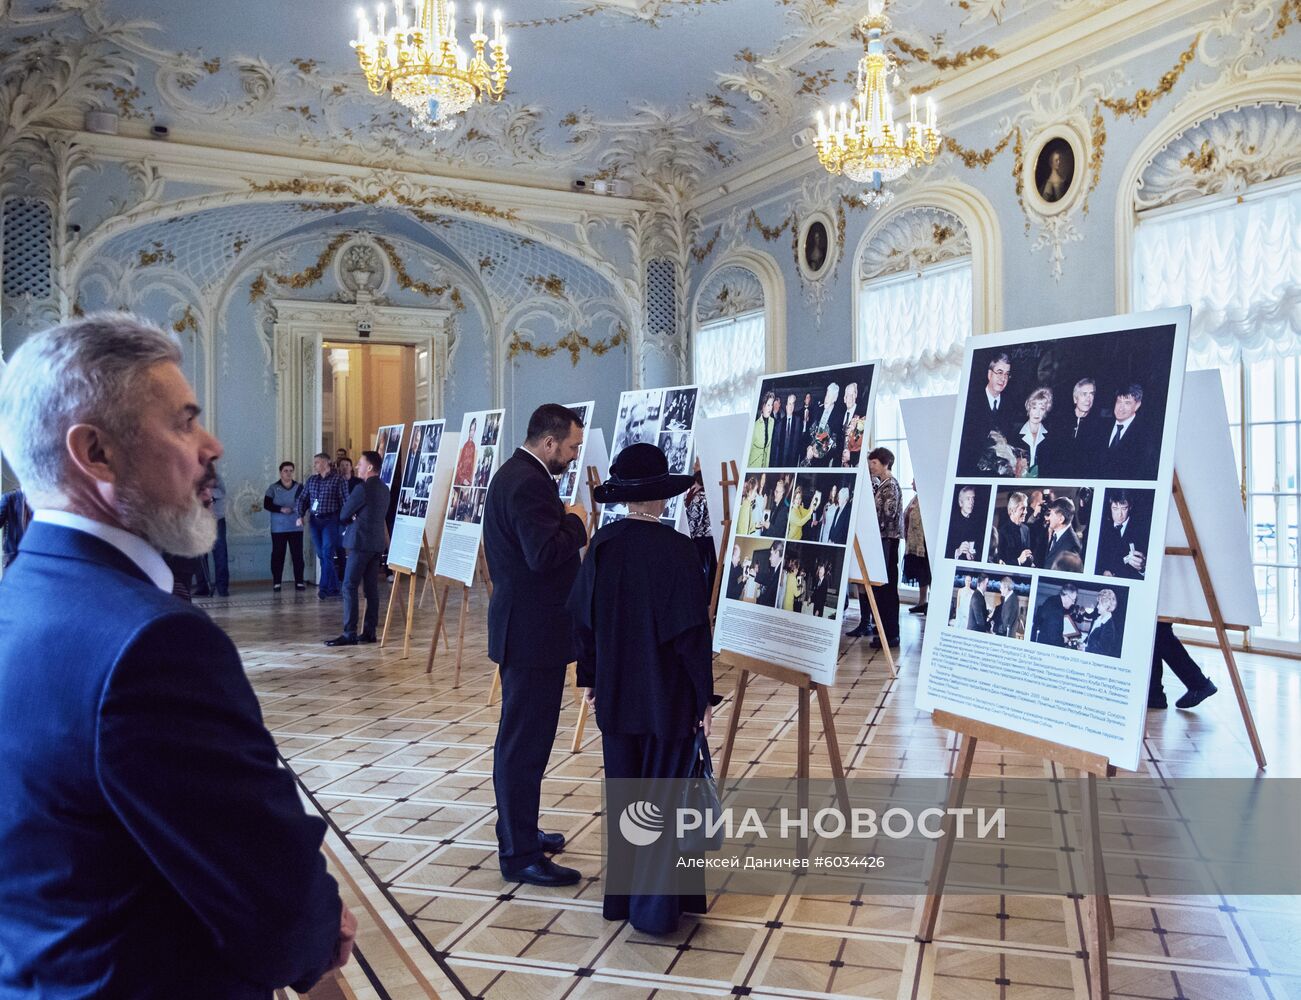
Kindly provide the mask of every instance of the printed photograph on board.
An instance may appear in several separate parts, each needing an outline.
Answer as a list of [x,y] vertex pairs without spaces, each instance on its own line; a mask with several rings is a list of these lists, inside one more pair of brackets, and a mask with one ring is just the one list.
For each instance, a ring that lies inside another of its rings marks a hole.
[[948,626],[968,631],[1001,636],[1014,639],[1024,639],[1032,581],[1032,576],[960,568],[954,576],[948,622]]
[[1124,330],[1060,339],[1030,341],[974,350],[962,414],[962,435],[957,472],[961,477],[1046,478],[1096,480],[1154,480],[1157,474],[1170,384],[1170,367],[1175,335],[1173,326],[1141,331]]
[[569,465],[558,479],[558,492],[563,502],[569,504],[576,502],[585,463],[587,436],[590,430],[594,401],[566,405],[580,418],[584,432],[584,442],[579,454]]
[[[695,437],[694,422],[696,418],[698,390],[696,386],[678,386],[663,389],[630,391],[621,393],[610,461],[614,462],[624,448],[637,443],[651,443],[664,451],[672,474],[691,474],[695,463]],[[685,522],[683,500],[680,496],[668,500],[663,520],[684,532],[688,530]],[[604,525],[627,515],[626,506],[619,504],[607,504],[602,507],[600,525]]]
[[949,527],[944,551],[945,557],[959,560],[979,561],[984,550],[984,541],[988,517],[991,487],[966,484],[960,484],[954,489],[949,520]]
[[785,542],[774,539],[738,539],[733,548],[732,560],[728,568],[724,595],[729,599],[767,607],[776,607],[784,577]]
[[1120,489],[1106,489],[1104,493],[1096,531],[1097,561],[1094,570],[1095,575],[1137,580],[1144,580],[1149,548],[1153,507],[1156,495],[1150,490]]
[[853,520],[853,491],[858,478],[854,473],[800,471],[796,474],[788,499],[789,509],[783,519],[786,525],[786,537],[790,540],[844,545],[848,543],[848,532]]
[[462,417],[460,447],[448,459],[454,458],[443,528],[436,559],[435,573],[473,586],[482,534],[482,522],[488,488],[499,464],[500,450],[498,443],[504,410],[466,412]]
[[985,562],[1030,569],[1042,569],[1058,572],[1084,573],[1093,547],[1093,488],[1085,486],[1044,485],[1024,488],[999,486],[995,493],[995,508]]
[[1040,576],[1036,587],[1029,637],[1031,642],[1103,656],[1121,657],[1129,592],[1124,585],[1088,583]]
[[773,468],[857,468],[860,464],[866,424],[866,404],[871,385],[871,365],[859,365],[777,376],[762,380],[755,420],[748,444],[747,467],[754,469]]

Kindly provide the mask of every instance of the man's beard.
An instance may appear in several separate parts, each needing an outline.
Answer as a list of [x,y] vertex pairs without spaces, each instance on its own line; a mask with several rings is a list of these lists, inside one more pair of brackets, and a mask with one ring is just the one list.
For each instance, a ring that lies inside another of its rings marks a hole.
[[118,496],[118,516],[125,529],[143,538],[161,552],[176,556],[189,557],[204,555],[214,547],[218,531],[216,519],[196,494],[190,504],[180,509],[164,507],[149,497],[140,486],[138,476],[124,477]]

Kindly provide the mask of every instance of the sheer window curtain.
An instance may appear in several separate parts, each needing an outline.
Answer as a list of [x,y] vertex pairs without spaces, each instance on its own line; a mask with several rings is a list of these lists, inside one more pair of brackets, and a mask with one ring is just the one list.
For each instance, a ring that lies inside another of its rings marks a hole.
[[704,416],[713,417],[742,412],[749,408],[756,381],[766,372],[766,325],[763,311],[756,311],[703,324],[697,329],[694,346],[694,376],[699,388],[699,405]]
[[1135,309],[1143,310],[1190,303],[1193,309],[1190,336],[1191,369],[1292,355],[1301,350],[1301,180],[1284,188],[1249,195],[1241,202],[1186,207],[1141,220],[1135,231],[1134,269]]

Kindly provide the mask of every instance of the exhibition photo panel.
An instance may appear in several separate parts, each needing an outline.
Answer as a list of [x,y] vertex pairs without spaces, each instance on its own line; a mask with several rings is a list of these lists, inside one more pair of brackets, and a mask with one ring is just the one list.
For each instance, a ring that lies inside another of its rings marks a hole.
[[1182,308],[974,338],[968,343],[950,443],[939,535],[945,543],[934,577],[951,586],[944,627],[925,632],[917,703],[1104,756],[1121,768],[1137,767],[1156,624],[1161,559],[1169,509],[1187,344],[1188,309]]
[[382,425],[377,432],[375,449],[381,456],[380,477],[385,486],[392,489],[397,467],[405,425]]
[[[609,459],[612,465],[624,448],[636,443],[648,443],[658,446],[667,456],[670,474],[691,474],[694,470],[695,444],[694,440],[698,393],[697,386],[688,385],[662,389],[629,391],[621,394],[613,439],[613,448]],[[667,501],[662,521],[685,532],[686,526],[682,497],[678,496]],[[600,525],[612,523],[627,517],[627,507],[622,504],[607,504],[602,507]]]
[[413,424],[399,488],[396,514],[389,549],[389,563],[415,572],[418,563],[435,486],[436,475],[445,422],[441,420],[419,421]]
[[577,502],[585,467],[585,459],[594,406],[594,400],[581,403],[565,404],[579,417],[583,430],[583,443],[578,455],[569,465],[558,479],[558,491],[561,499],[567,506]]
[[839,618],[853,558],[854,520],[861,491],[867,490],[863,510],[874,517],[863,445],[869,430],[875,365],[864,363],[772,375],[759,380],[739,451],[744,461],[730,536],[715,639],[715,647],[800,670],[822,684],[833,682],[839,645]]
[[460,446],[456,453],[442,536],[437,555],[436,574],[472,585],[482,533],[482,522],[488,487],[500,461],[499,437],[504,410],[467,412],[463,418]]

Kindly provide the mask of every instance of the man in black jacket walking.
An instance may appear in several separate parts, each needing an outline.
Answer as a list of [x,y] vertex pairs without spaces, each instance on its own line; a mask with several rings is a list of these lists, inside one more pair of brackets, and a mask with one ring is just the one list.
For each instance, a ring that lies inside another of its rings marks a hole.
[[493,780],[498,816],[496,825],[501,873],[508,880],[544,886],[572,885],[581,878],[578,871],[553,864],[543,853],[563,850],[564,836],[540,832],[538,822],[541,782],[554,740],[564,691],[566,667],[575,657],[573,626],[565,604],[580,566],[579,553],[588,541],[584,507],[563,505],[555,480],[579,454],[583,437],[582,421],[571,409],[551,403],[539,407],[530,418],[525,443],[503,464],[488,488],[483,524],[483,544],[493,588],[488,611],[489,657],[500,666],[502,709],[495,747]]
[[[348,552],[343,588],[344,623],[342,635],[326,642],[327,646],[346,646],[375,642],[379,611],[379,576],[389,539],[386,521],[390,495],[379,474],[382,458],[377,451],[363,451],[356,468],[363,484],[349,493],[340,511],[339,520],[344,526],[342,539],[344,549]],[[363,585],[366,602],[364,625],[360,637],[357,632],[359,612],[358,594]]]

